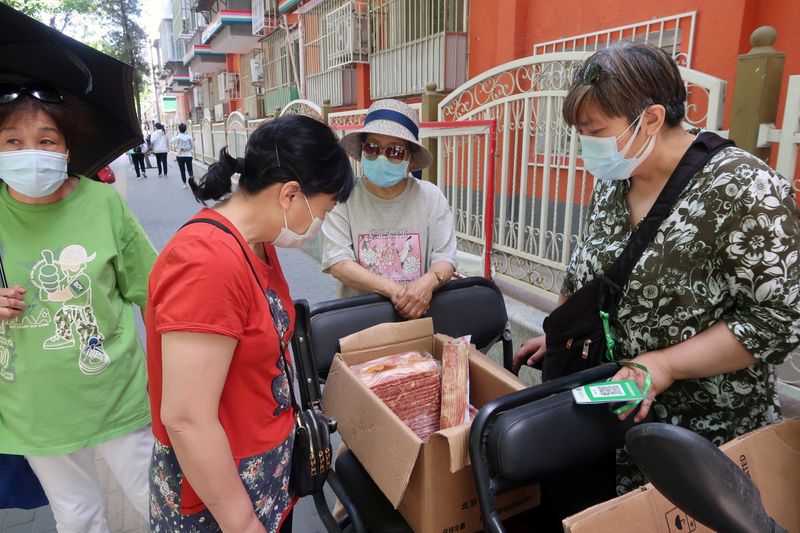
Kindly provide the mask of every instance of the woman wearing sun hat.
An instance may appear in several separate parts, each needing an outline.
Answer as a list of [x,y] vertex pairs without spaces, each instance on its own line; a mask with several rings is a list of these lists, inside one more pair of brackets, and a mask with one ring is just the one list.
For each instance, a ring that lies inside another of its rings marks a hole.
[[447,200],[435,184],[412,178],[409,173],[429,167],[433,159],[431,154],[419,141],[419,125],[416,111],[398,100],[387,99],[374,102],[369,108],[364,127],[345,136],[340,142],[349,155],[360,162],[364,175],[357,180],[353,192],[347,202],[336,206],[326,219],[323,228],[323,272],[330,273],[341,283],[340,297],[366,293],[378,293],[391,300],[398,312],[406,318],[417,318],[427,311],[433,292],[449,281],[456,268],[456,243],[452,216]]

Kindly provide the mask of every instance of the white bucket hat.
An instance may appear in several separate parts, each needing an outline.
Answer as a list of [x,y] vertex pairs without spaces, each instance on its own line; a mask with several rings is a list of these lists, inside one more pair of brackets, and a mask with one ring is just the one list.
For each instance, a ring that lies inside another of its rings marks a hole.
[[401,101],[392,99],[376,100],[369,108],[364,127],[345,135],[340,142],[345,151],[354,159],[360,160],[362,152],[362,145],[365,135],[369,133],[380,134],[395,137],[407,141],[412,144],[412,156],[409,166],[409,172],[426,168],[431,165],[433,158],[431,152],[419,142],[419,123],[417,111]]

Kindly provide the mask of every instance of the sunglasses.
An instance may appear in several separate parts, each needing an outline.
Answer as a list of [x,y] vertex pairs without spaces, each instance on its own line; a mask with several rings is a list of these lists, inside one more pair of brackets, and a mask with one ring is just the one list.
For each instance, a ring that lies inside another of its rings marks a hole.
[[583,84],[590,85],[596,83],[599,79],[605,75],[611,75],[602,69],[601,64],[595,63],[591,63],[584,69],[582,78]]
[[0,104],[7,104],[12,102],[24,95],[28,95],[42,102],[52,104],[59,104],[63,103],[63,98],[60,92],[56,89],[47,85],[33,85],[28,87],[8,84],[0,84]]
[[410,152],[406,147],[398,145],[393,145],[384,147],[372,142],[364,142],[362,145],[362,151],[364,156],[369,160],[375,160],[383,153],[389,161],[396,164],[400,164],[406,159]]

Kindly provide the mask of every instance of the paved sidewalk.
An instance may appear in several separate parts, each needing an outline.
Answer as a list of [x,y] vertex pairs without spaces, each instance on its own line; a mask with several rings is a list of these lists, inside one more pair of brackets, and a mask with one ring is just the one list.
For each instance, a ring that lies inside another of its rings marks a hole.
[[[115,186],[120,194],[126,199],[155,246],[160,250],[180,226],[202,207],[194,199],[190,190],[181,188],[180,174],[175,159],[171,155],[166,177],[158,177],[156,169],[147,169],[148,179],[136,180],[134,170],[126,155],[111,165],[118,179]],[[321,273],[317,262],[299,250],[279,249],[280,261],[294,298],[305,298],[311,303],[336,298],[336,284],[332,278]],[[107,490],[106,497],[107,518],[110,530],[114,533],[146,533],[147,527],[130,505],[102,459],[98,458],[97,463],[101,478]],[[49,506],[33,510],[0,510],[0,533],[55,533],[55,522]],[[324,529],[318,518],[312,501],[305,497],[295,509],[293,531],[300,533],[323,533]],[[195,172],[198,177],[206,170],[205,165],[195,164]]]

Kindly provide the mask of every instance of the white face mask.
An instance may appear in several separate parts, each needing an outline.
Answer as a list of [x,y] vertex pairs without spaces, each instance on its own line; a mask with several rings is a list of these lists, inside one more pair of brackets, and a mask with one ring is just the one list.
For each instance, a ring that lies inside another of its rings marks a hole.
[[[625,158],[641,128],[643,113],[617,137],[599,137],[580,135],[581,149],[581,157],[584,163],[584,167],[596,178],[602,180],[621,180],[628,179],[639,165],[649,156],[653,149],[656,141],[656,136],[652,136],[638,154],[630,158]],[[617,147],[617,140],[629,130],[635,122],[636,127],[629,140],[621,151]]]
[[308,209],[312,217],[312,222],[308,229],[301,235],[289,229],[285,210],[284,212],[284,226],[281,230],[278,236],[271,244],[278,247],[287,248],[297,248],[310,241],[316,236],[323,224],[323,220],[314,216],[307,199],[304,194],[304,199]]
[[68,155],[62,153],[40,150],[14,150],[16,151],[0,152],[0,179],[6,182],[8,186],[17,192],[28,197],[39,198],[47,196],[55,192],[67,178]]

